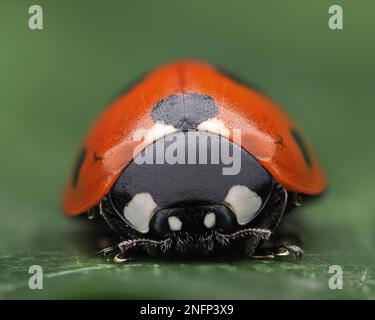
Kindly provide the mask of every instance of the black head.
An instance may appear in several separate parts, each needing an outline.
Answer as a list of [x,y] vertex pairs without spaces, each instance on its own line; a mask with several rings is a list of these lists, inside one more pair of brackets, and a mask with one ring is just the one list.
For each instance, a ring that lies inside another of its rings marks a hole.
[[[228,237],[251,227],[255,228],[262,227],[269,229],[274,226],[265,223],[269,209],[274,201],[276,184],[272,176],[254,157],[235,144],[220,136],[205,132],[195,131],[182,132],[178,131],[152,144],[136,157],[132,163],[125,169],[107,196],[107,208],[105,215],[107,221],[123,239],[149,239],[157,241],[171,239],[171,251],[186,254],[204,254],[213,252],[220,242],[218,236]],[[227,150],[227,157],[223,156]]]

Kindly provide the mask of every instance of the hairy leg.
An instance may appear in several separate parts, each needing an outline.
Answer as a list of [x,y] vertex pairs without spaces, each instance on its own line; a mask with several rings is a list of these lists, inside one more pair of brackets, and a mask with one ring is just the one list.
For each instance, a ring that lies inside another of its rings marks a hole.
[[258,258],[264,258],[283,257],[288,255],[293,254],[297,260],[302,258],[304,252],[300,247],[303,243],[302,234],[303,236],[303,229],[301,224],[297,217],[293,216],[286,216],[283,221],[279,226],[279,227],[272,235],[269,240],[263,242],[261,246],[256,250],[255,257]]
[[153,250],[157,250],[163,253],[169,250],[171,246],[171,238],[166,238],[168,239],[157,241],[149,239],[136,239],[126,240],[121,242],[116,245],[105,248],[99,252],[105,257],[115,252],[120,252],[115,257],[115,262],[123,262],[133,257],[129,253],[134,249],[143,249],[148,252]]

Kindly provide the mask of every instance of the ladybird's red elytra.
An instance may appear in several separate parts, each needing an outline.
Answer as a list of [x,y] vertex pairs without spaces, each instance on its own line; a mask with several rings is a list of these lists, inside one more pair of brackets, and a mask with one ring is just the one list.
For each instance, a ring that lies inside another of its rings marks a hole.
[[[143,77],[141,81],[114,101],[96,121],[84,141],[73,174],[68,180],[63,199],[63,209],[67,215],[74,216],[84,213],[101,204],[103,199],[109,199],[108,194],[114,194],[123,187],[118,186],[120,180],[126,185],[126,178],[132,180],[132,174],[143,174],[134,168],[127,171],[136,156],[134,152],[141,142],[133,140],[133,134],[140,129],[151,129],[155,124],[161,122],[179,131],[194,130],[202,130],[210,134],[216,134],[210,129],[218,124],[226,128],[241,130],[241,151],[251,156],[243,155],[248,163],[249,170],[259,163],[263,169],[257,169],[259,179],[270,188],[269,195],[273,194],[279,205],[284,192],[312,196],[320,194],[325,190],[326,182],[325,177],[312,148],[296,125],[278,105],[265,95],[254,88],[229,76],[219,69],[205,63],[193,61],[178,61],[163,66]],[[160,229],[165,233],[174,221],[173,227],[177,228],[179,224],[176,220],[169,221],[170,212],[161,212],[166,208],[160,208]],[[210,225],[215,223],[224,225],[233,223],[223,207],[217,209],[216,222],[206,218]],[[158,207],[158,202],[141,192],[141,198]],[[239,189],[245,198],[250,191]],[[272,210],[272,203],[264,204],[267,210]],[[129,219],[139,219],[132,217],[135,213],[128,211]],[[116,206],[117,199],[115,195],[111,205]],[[144,217],[155,222],[156,216]],[[166,175],[180,174],[169,170]],[[168,240],[157,240],[166,241],[163,246],[168,247]],[[281,186],[277,192],[273,185]],[[214,178],[207,177],[208,184]],[[215,197],[223,197],[219,191]],[[149,228],[140,229],[148,232]],[[144,145],[140,150],[149,146]]]

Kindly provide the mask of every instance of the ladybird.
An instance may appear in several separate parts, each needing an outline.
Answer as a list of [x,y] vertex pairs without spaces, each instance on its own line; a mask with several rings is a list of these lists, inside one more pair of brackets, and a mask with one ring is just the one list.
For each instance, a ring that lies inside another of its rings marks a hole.
[[295,207],[301,205],[301,199],[316,197],[326,189],[326,178],[311,146],[296,125],[282,109],[265,94],[254,87],[209,64],[195,61],[179,61],[164,65],[150,73],[112,103],[97,120],[82,143],[78,158],[68,181],[63,198],[63,210],[68,217],[86,214],[107,224],[119,236],[119,244],[101,250],[105,256],[117,251],[116,261],[123,261],[139,253],[152,256],[183,257],[235,256],[261,258],[287,255],[291,253],[299,259],[303,252],[298,243],[294,243],[281,232],[285,216]]

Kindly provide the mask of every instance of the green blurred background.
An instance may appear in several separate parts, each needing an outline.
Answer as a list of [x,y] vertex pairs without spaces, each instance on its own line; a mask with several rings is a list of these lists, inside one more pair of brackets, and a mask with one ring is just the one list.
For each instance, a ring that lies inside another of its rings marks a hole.
[[[375,298],[374,258],[373,247],[375,242],[374,165],[375,159],[373,122],[374,118],[375,5],[373,1],[264,0],[260,1],[195,0],[121,1],[2,1],[0,5],[0,205],[0,298],[240,298]],[[90,123],[134,78],[162,63],[178,58],[197,58],[220,65],[257,84],[284,107],[303,129],[314,146],[328,175],[330,190],[324,198],[301,209],[299,213],[308,229],[305,259],[299,262],[293,260],[253,261],[170,262],[146,259],[121,265],[102,260],[80,235],[84,231],[79,222],[63,217],[59,208],[61,192],[78,145]],[[344,30],[333,31],[328,28],[328,6],[334,3],[342,5],[344,12]],[[44,31],[28,30],[28,9],[31,4],[40,4],[44,11]],[[42,265],[45,276],[43,290],[30,290],[27,285],[29,265]],[[329,265],[340,264],[344,271],[344,290],[329,290]]]

